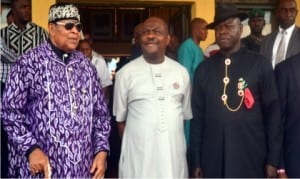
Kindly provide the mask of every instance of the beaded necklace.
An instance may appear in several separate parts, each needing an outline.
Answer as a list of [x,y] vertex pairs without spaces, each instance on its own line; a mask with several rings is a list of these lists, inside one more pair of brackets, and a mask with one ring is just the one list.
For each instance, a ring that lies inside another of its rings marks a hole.
[[229,106],[228,101],[227,103],[228,98],[227,91],[227,87],[230,81],[230,78],[228,76],[228,67],[231,63],[231,60],[228,58],[226,58],[224,62],[225,62],[225,74],[223,80],[224,86],[223,91],[223,95],[222,93],[221,99],[228,110],[232,112],[235,112],[239,110],[243,103],[245,94],[244,93],[244,88],[246,88],[247,84],[245,82],[243,78],[239,78],[237,85],[238,90],[237,93],[241,98],[240,102],[238,106],[234,108]]

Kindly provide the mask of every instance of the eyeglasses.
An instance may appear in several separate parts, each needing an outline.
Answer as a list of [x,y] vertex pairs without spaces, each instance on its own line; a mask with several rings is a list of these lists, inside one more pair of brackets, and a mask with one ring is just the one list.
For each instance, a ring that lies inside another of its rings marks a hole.
[[82,29],[82,24],[80,22],[74,23],[76,22],[72,22],[68,21],[70,22],[66,21],[68,22],[55,22],[55,24],[62,25],[64,26],[66,30],[70,30],[75,26],[78,32],[80,32]]

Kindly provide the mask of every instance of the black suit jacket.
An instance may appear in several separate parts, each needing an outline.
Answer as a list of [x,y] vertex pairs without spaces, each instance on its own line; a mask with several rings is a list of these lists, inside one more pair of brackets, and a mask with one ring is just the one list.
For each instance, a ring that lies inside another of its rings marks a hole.
[[[300,28],[296,26],[295,27],[292,33],[288,46],[286,54],[286,58],[288,58],[299,53],[300,53]],[[276,38],[278,32],[279,32],[278,30],[268,35],[263,39],[260,50],[260,53],[265,56],[265,57],[271,61],[272,61],[272,55],[274,43]]]
[[289,178],[290,177],[295,178],[300,178],[300,116],[300,53],[280,63],[276,66],[275,71],[280,97],[281,108],[282,126],[284,127],[283,154],[283,163]]

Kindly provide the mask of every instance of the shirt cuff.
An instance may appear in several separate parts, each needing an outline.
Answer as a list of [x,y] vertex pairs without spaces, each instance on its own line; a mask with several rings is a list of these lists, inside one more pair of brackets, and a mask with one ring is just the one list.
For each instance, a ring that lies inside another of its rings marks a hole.
[[32,145],[26,152],[25,155],[28,160],[30,154],[36,149],[39,148],[40,150],[40,147],[36,144]]

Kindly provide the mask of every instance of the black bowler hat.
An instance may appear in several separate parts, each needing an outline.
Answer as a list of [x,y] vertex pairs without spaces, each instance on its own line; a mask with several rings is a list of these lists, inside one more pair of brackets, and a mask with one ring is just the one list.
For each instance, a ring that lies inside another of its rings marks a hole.
[[218,4],[217,4],[215,12],[214,21],[206,26],[207,29],[213,29],[215,26],[231,17],[238,17],[242,21],[248,17],[247,13],[239,12],[237,8],[234,4],[230,3],[220,3]]

